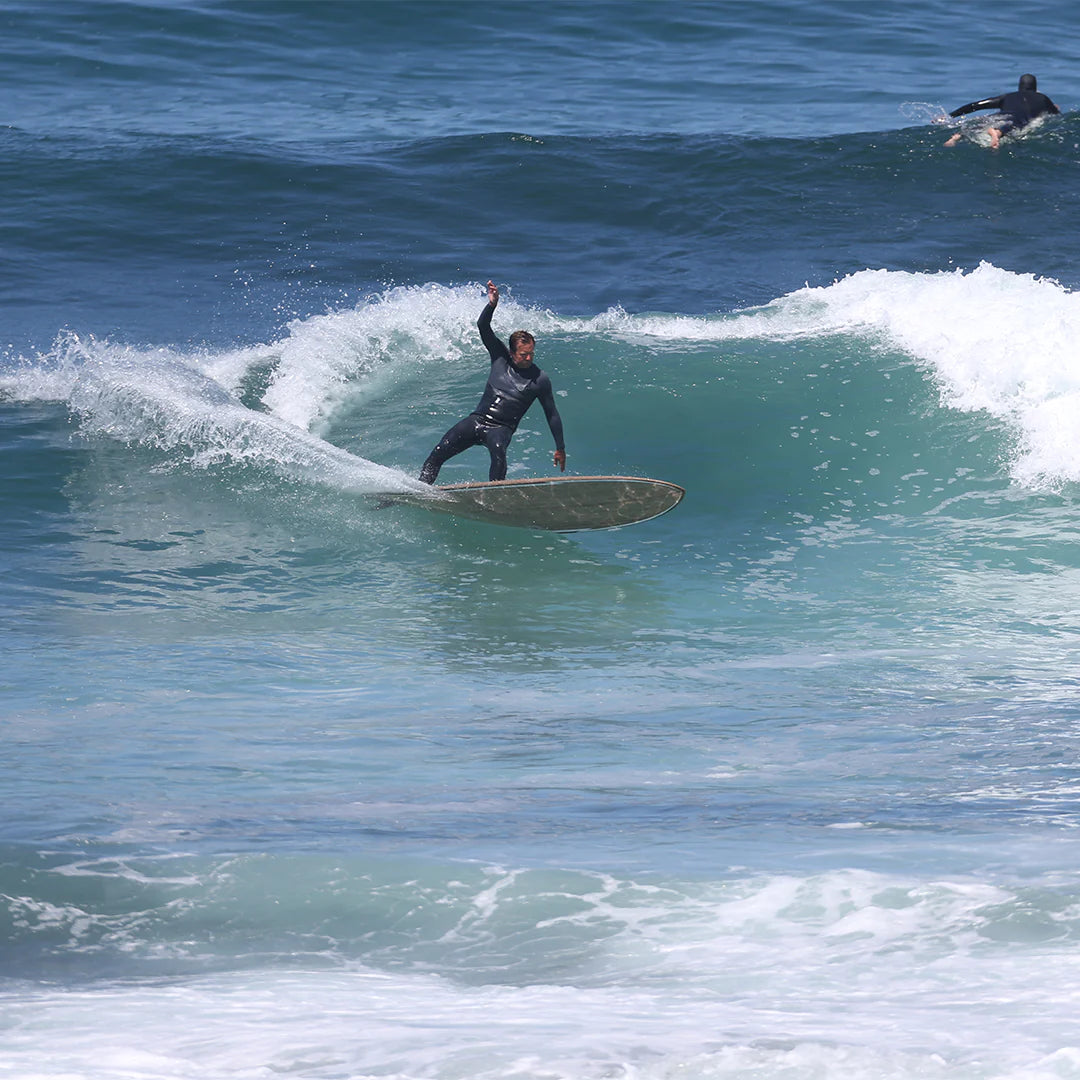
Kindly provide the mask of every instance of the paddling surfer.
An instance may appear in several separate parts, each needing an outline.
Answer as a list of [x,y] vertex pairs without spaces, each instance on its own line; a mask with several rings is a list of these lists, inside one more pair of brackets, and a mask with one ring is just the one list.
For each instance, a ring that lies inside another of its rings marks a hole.
[[[986,129],[991,139],[991,147],[997,150],[1002,136],[1010,131],[1022,129],[1039,117],[1060,112],[1059,108],[1049,97],[1038,91],[1036,77],[1031,74],[1025,74],[1020,77],[1017,91],[967,104],[952,111],[949,116],[954,118],[977,111],[992,109],[998,114]],[[963,136],[960,131],[946,141],[945,146],[954,146]]]
[[499,300],[499,291],[490,279],[487,284],[488,302],[477,321],[481,339],[491,358],[491,369],[484,392],[475,410],[448,430],[426,459],[419,475],[419,481],[433,484],[446,460],[473,446],[486,445],[490,455],[489,481],[503,480],[507,472],[506,452],[517,426],[533,402],[539,398],[556,446],[553,461],[564,472],[566,463],[562,421],[555,404],[550,378],[533,362],[535,339],[528,331],[519,330],[510,335],[508,348],[491,330],[491,320]]

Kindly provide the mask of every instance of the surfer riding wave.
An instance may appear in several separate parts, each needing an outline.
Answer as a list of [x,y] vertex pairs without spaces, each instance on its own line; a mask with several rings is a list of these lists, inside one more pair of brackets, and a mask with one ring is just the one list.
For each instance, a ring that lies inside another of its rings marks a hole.
[[566,461],[562,420],[556,407],[549,377],[533,361],[536,338],[524,330],[515,331],[509,338],[509,347],[498,338],[491,329],[491,319],[500,299],[497,287],[489,280],[487,284],[488,302],[477,321],[481,339],[491,358],[491,370],[481,399],[474,411],[449,429],[426,459],[419,475],[421,481],[432,485],[446,460],[473,446],[486,445],[490,455],[489,481],[505,479],[507,469],[506,450],[519,423],[535,399],[540,401],[556,446],[553,461],[564,472]]

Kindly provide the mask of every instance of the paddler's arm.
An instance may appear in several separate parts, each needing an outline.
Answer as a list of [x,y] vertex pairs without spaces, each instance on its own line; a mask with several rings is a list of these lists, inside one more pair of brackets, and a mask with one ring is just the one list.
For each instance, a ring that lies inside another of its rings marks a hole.
[[1004,96],[998,96],[996,97],[982,100],[964,105],[949,113],[949,117],[957,117],[968,114],[975,111],[1000,108]]

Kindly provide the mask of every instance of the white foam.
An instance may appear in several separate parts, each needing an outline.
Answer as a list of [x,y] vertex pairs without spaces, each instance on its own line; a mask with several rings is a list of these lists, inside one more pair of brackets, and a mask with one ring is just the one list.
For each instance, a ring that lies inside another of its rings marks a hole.
[[1069,1018],[1057,1007],[1037,1034],[1025,1029],[1040,1010],[1038,1000],[1019,1000],[1004,986],[995,1002],[974,1001],[962,983],[924,1001],[906,996],[879,998],[866,978],[846,989],[815,988],[806,998],[775,1002],[762,995],[760,979],[745,980],[737,991],[696,995],[670,983],[646,987],[465,986],[421,974],[307,971],[247,972],[185,981],[103,985],[81,990],[26,989],[4,1001],[5,1031],[0,1041],[0,1076],[64,1080],[161,1080],[185,1077],[426,1077],[438,1080],[598,1080],[619,1076],[639,1080],[819,1077],[823,1080],[913,1080],[920,1078],[1048,1080],[1074,1076],[1079,1052],[1068,1040]]
[[[920,880],[846,869],[807,877],[766,874],[700,884],[620,880],[603,873],[490,868],[432,903],[463,903],[461,919],[429,922],[422,902],[394,925],[394,946],[370,947],[390,961],[383,972],[333,955],[293,954],[294,968],[269,966],[183,978],[164,977],[69,986],[0,982],[0,1076],[58,1078],[302,1075],[575,1080],[606,1077],[820,1077],[824,1080],[937,1077],[1013,1080],[1074,1076],[1080,1052],[1069,1038],[1080,999],[1080,964],[1070,944],[1077,911],[1053,896],[980,880]],[[161,912],[116,920],[108,929],[113,937],[157,931]],[[1057,939],[1033,938],[1016,925],[1032,912],[1062,925]],[[372,933],[358,882],[354,938],[361,943]],[[57,912],[19,910],[19,914],[52,934]],[[420,953],[410,953],[407,940],[426,926],[432,937]],[[257,925],[256,910],[245,909],[244,932]],[[314,917],[305,904],[298,930]]]
[[[291,322],[288,336],[272,348],[277,368],[262,401],[273,413],[300,427],[311,428],[329,418],[363,377],[370,390],[371,379],[393,359],[409,367],[437,361],[454,361],[466,346],[475,349],[475,320],[484,302],[477,287],[452,288],[435,285],[395,289],[362,302],[354,308]],[[501,311],[514,307],[510,301],[503,301]]]
[[[50,355],[25,363],[5,376],[1,385],[9,397],[19,400],[45,400],[65,403],[79,417],[81,432],[180,455],[188,464],[204,468],[218,463],[239,464],[250,462],[277,470],[282,476],[325,484],[350,492],[428,490],[404,474],[346,452],[278,416],[247,408],[231,389],[204,372],[217,366],[214,358],[186,356],[170,349],[141,350],[62,334]],[[221,365],[237,374],[233,355],[221,358]]]

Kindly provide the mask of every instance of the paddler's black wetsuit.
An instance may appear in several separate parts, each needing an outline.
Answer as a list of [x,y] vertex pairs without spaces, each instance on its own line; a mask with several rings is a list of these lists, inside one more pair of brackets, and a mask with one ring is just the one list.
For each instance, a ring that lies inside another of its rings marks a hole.
[[1018,91],[966,104],[948,114],[954,118],[976,111],[992,109],[1000,114],[1000,122],[994,121],[993,126],[1003,133],[1010,130],[1019,130],[1038,117],[1061,112],[1058,107],[1049,97],[1036,90],[1037,82],[1034,75],[1026,74],[1019,79]]
[[495,306],[489,303],[479,317],[477,325],[483,342],[491,357],[491,369],[483,395],[475,410],[447,431],[424,463],[418,479],[433,484],[444,462],[472,446],[486,444],[491,458],[489,480],[504,480],[507,471],[506,450],[515,430],[534,400],[540,400],[558,451],[564,450],[562,421],[555,404],[550,378],[534,363],[522,370],[514,367],[508,347],[491,331],[491,321]]

